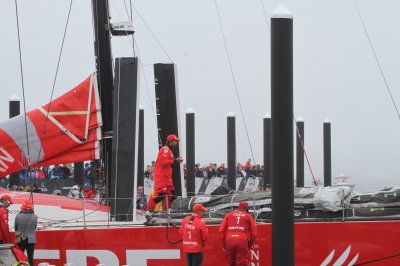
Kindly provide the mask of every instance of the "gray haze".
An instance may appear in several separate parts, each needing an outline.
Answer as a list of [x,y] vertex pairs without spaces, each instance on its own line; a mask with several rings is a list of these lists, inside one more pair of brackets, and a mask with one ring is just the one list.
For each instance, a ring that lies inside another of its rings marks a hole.
[[[326,117],[332,120],[332,175],[344,174],[353,177],[353,181],[364,186],[400,184],[399,175],[400,123],[382,78],[355,8],[353,1],[290,0],[284,1],[264,0],[265,14],[261,1],[218,0],[218,5],[230,55],[256,162],[262,163],[262,117],[270,111],[270,41],[267,20],[275,8],[283,2],[294,15],[294,115],[305,119],[305,144],[313,171],[318,179],[323,179],[322,148],[322,122]],[[192,107],[196,112],[196,161],[203,164],[211,162],[220,163],[226,160],[226,114],[231,110],[237,115],[237,159],[242,162],[252,157],[246,136],[220,29],[214,0],[191,1],[185,0],[133,1],[134,6],[177,66],[180,103],[182,136],[184,141],[184,111]],[[18,0],[26,99],[27,110],[31,110],[49,101],[70,0]],[[400,105],[400,76],[398,72],[400,60],[399,15],[400,1],[357,0],[359,8],[395,100]],[[91,0],[75,0],[73,7],[54,95],[59,96],[80,82],[94,70],[94,61]],[[143,67],[140,71],[140,101],[145,110],[145,162],[154,161],[157,151],[156,123],[150,100],[154,106],[154,85],[152,64],[171,62],[134,10],[136,47]],[[22,98],[14,0],[1,0],[0,5],[2,36],[0,46],[0,73],[2,100],[0,107],[0,121],[8,119],[8,99],[14,93]],[[113,57],[132,56],[132,39],[125,37],[113,38]],[[113,22],[128,20],[123,0],[109,0]],[[306,184],[310,184],[310,171],[306,168]]]

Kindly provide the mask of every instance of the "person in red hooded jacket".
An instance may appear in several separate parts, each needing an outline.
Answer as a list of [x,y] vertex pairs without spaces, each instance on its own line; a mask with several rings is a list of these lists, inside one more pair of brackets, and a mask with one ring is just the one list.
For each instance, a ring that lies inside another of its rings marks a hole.
[[12,204],[11,197],[8,195],[2,195],[0,198],[0,244],[7,243],[11,243],[11,238],[9,228],[9,223],[8,225],[9,218],[8,207]]
[[84,186],[83,195],[85,199],[94,200],[95,196],[95,194],[91,187],[90,188],[90,184],[86,183]]
[[248,202],[240,202],[238,209],[227,214],[224,218],[220,226],[219,231],[221,235],[222,241],[222,245],[224,250],[227,254],[227,258],[230,266],[248,266],[248,253],[249,249],[253,244],[257,236],[257,231],[256,224],[252,216],[247,212],[248,206]]
[[208,237],[208,233],[205,222],[201,219],[205,211],[209,211],[201,204],[196,204],[193,206],[192,215],[188,216],[183,219],[180,228],[179,233],[182,238],[182,243],[183,251],[186,255],[188,266],[201,266],[203,259],[203,249],[205,241],[207,241]]
[[174,163],[181,163],[184,159],[180,157],[174,158],[172,151],[178,144],[180,140],[176,135],[170,134],[167,138],[166,145],[162,147],[159,151],[155,165],[154,174],[154,192],[147,205],[147,210],[154,211],[156,204],[163,200],[163,209],[165,210],[171,207],[172,201],[172,192],[176,189],[173,183],[172,176],[173,169],[172,167]]

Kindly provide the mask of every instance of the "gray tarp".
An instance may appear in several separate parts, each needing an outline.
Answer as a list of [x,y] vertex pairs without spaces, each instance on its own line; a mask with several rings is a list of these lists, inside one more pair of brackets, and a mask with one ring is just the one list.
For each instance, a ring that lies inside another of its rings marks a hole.
[[[294,217],[296,221],[330,221],[353,220],[360,220],[400,219],[400,186],[371,193],[358,193],[349,200],[343,197],[344,210],[336,211],[331,211],[324,209],[316,208],[314,204],[316,199],[314,198],[317,188],[305,188],[301,189],[295,188],[294,199]],[[269,222],[271,218],[271,192],[260,191],[258,192],[236,192],[231,194],[214,196],[208,195],[198,195],[193,197],[183,198],[177,198],[173,203],[169,220],[179,223],[182,218],[191,213],[191,210],[194,204],[201,203],[210,210],[205,215],[205,220],[209,223],[219,223],[226,213],[236,209],[240,201],[247,201],[249,204],[249,212],[255,216],[258,222]],[[165,213],[156,213],[150,216],[150,223],[166,223],[169,214]]]

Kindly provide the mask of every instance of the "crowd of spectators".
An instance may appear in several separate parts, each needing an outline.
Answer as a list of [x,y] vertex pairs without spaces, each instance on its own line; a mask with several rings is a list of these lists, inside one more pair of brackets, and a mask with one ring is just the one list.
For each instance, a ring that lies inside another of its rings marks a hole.
[[[224,162],[220,164],[213,163],[205,164],[198,164],[200,163],[195,164],[195,177],[211,178],[214,177],[223,177],[227,175],[227,169]],[[252,164],[252,160],[249,159],[243,164],[239,162],[236,165],[236,177],[263,177],[264,167],[265,166],[257,164]],[[144,173],[144,177],[153,180],[154,178],[154,169],[155,163],[154,160],[151,164],[147,165]],[[186,179],[187,172],[186,169],[186,164],[184,164],[184,174]]]
[[[74,169],[72,164],[66,164],[62,165],[46,166],[21,170],[18,174],[19,176],[19,185],[11,185],[8,190],[15,191],[19,191],[39,193],[51,193],[55,195],[63,195],[59,189],[47,191],[49,190],[42,191],[38,186],[34,180],[33,183],[24,180],[35,179],[40,180],[47,179],[51,180],[64,179],[70,179],[74,184],[68,194],[69,197],[74,198],[79,198],[83,195],[85,198],[93,200],[95,197],[95,188],[97,187],[97,190],[101,190],[101,186],[96,186],[96,184],[99,178],[99,171],[96,167],[96,162],[94,161],[85,164],[83,176],[83,186],[76,183],[74,176]],[[102,195],[101,191],[98,192]],[[43,183],[42,181],[38,183]]]
[[9,189],[12,191],[20,191],[29,192],[38,193],[42,193],[41,189],[37,187],[37,184],[35,183],[33,183],[31,187],[29,186],[24,186],[20,185],[20,186],[14,185]]
[[64,165],[60,165],[37,167],[38,168],[25,169],[20,171],[19,174],[20,179],[42,179],[47,178],[51,179],[62,178],[71,178],[73,177],[72,172],[72,167],[69,163]]
[[[73,168],[71,164],[67,164],[65,165],[57,165],[46,167],[33,168],[29,170],[23,170],[19,172],[20,179],[41,179],[46,178],[51,179],[64,178],[73,178]],[[85,198],[94,199],[96,194],[93,192],[100,189],[96,186],[96,182],[99,178],[98,175],[98,171],[94,162],[84,164],[84,184],[82,191],[78,185],[74,185],[68,194],[69,197],[74,198],[79,198],[83,194]],[[206,178],[219,177],[223,177],[227,175],[227,169],[224,162],[219,165],[215,163],[203,164],[195,163],[195,177]],[[236,177],[262,177],[264,169],[263,165],[253,165],[251,159],[249,159],[243,164],[239,162],[236,165]],[[31,186],[12,186],[9,190],[16,191],[21,191],[38,193],[42,192],[34,182]],[[154,173],[155,161],[152,161],[151,164],[147,165],[144,174],[144,178],[153,181],[154,179]],[[143,187],[139,187],[137,197],[139,207],[144,207],[147,200],[143,190]],[[55,190],[53,194],[57,195],[61,195],[60,190]],[[186,180],[186,164],[184,164],[184,174]]]
[[[208,165],[204,165],[198,164],[195,165],[195,177],[202,177],[206,178],[217,177],[222,177],[227,175],[227,169],[224,162],[219,165],[213,163],[209,163]],[[264,166],[260,165],[252,165],[251,159],[247,159],[249,160],[244,164],[238,162],[236,165],[236,177],[251,177],[249,176],[258,177],[263,177]],[[186,165],[184,169],[185,171],[185,178],[186,176]]]

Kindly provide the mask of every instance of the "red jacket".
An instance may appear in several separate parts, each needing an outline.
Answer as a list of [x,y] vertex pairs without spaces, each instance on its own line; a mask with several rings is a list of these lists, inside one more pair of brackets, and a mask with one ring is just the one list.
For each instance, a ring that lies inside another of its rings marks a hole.
[[4,243],[11,243],[11,238],[9,228],[8,220],[9,214],[7,209],[3,207],[0,207],[0,240],[3,240]]
[[253,217],[248,213],[244,210],[236,210],[227,214],[224,218],[220,226],[219,231],[221,235],[222,239],[223,246],[225,246],[225,241],[229,241],[232,237],[245,239],[249,241],[249,245],[253,244],[257,236],[257,229],[256,224]]
[[85,189],[84,190],[84,198],[91,200],[93,200],[95,196],[95,195],[92,189],[91,188],[87,188]]
[[164,188],[168,188],[168,190],[174,190],[175,188],[173,184],[172,177],[172,166],[174,162],[174,159],[173,154],[171,150],[168,146],[165,146],[160,149],[155,165],[154,176],[154,191],[158,192],[160,189]]
[[180,228],[179,233],[182,238],[182,242],[183,252],[188,253],[198,253],[203,251],[204,242],[208,239],[208,231],[205,223],[198,214],[192,213],[191,215],[184,218],[181,224]]

